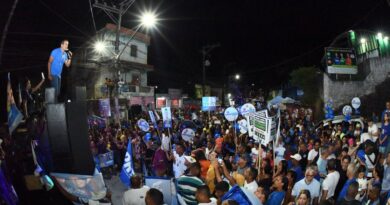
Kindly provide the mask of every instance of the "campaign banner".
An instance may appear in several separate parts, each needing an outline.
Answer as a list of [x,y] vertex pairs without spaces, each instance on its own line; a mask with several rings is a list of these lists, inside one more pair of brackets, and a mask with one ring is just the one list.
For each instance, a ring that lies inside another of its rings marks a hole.
[[329,48],[325,48],[327,70],[329,74],[357,74],[358,71],[357,66],[357,62],[356,55],[354,49],[348,48],[333,48],[327,47]]
[[216,110],[217,98],[215,97],[205,96],[207,97],[202,97],[202,111],[212,111]]
[[98,155],[100,168],[102,168],[112,166],[114,165],[114,156],[113,151],[108,152],[103,154],[100,154]]
[[102,174],[95,170],[94,176],[86,175],[81,175],[62,173],[57,173],[51,172],[50,175],[55,178],[59,185],[68,193],[85,200],[98,200],[103,199],[106,195],[107,191]]
[[112,117],[111,116],[110,99],[106,98],[108,99],[99,99],[99,108],[100,116],[104,118]]
[[248,132],[248,124],[246,120],[244,119],[243,119],[239,121],[238,122],[240,133],[244,134]]
[[263,110],[255,113],[250,113],[247,117],[247,119],[249,126],[248,128],[249,136],[252,136],[255,140],[264,145],[266,145],[275,138],[277,134],[280,115],[278,110],[278,114],[275,116],[269,117],[268,114],[267,110]]
[[161,108],[166,106],[167,102],[167,101],[165,97],[160,97],[156,99],[156,108]]
[[181,135],[183,139],[184,140],[188,142],[192,141],[192,140],[195,135],[195,131],[193,129],[189,128],[184,128],[181,134]]
[[148,132],[150,127],[147,121],[143,119],[139,119],[137,122],[138,127],[143,131],[146,132]]
[[253,104],[249,103],[244,104],[243,106],[241,106],[240,110],[240,114],[243,116],[245,116],[251,113],[255,113],[256,111],[256,109]]
[[163,124],[165,128],[170,128],[172,127],[171,123],[172,119],[171,111],[170,107],[165,107],[161,108],[161,109],[163,121]]
[[164,200],[164,204],[170,204],[174,205],[177,204],[176,197],[176,189],[174,183],[173,183],[171,178],[155,177],[145,177],[145,185],[151,188],[154,188],[159,190],[163,195]]
[[148,111],[150,119],[153,124],[157,123],[156,122],[155,115],[154,117],[153,111]]
[[237,109],[234,108],[234,107],[230,107],[226,109],[224,113],[225,118],[230,122],[231,122],[235,121],[238,117],[238,113]]

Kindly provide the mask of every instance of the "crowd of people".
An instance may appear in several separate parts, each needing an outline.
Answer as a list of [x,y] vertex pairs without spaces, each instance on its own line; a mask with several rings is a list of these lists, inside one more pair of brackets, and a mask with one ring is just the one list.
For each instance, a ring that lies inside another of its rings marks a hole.
[[[318,125],[314,124],[311,110],[302,108],[288,109],[281,114],[280,136],[266,145],[262,145],[246,134],[241,134],[234,125],[223,119],[223,115],[217,112],[203,113],[192,110],[183,111],[179,117],[177,112],[173,113],[172,129],[164,129],[161,121],[155,128],[152,124],[149,133],[141,131],[134,122],[130,126],[110,126],[100,129],[96,128],[90,129],[91,148],[95,156],[110,151],[114,153],[114,167],[119,171],[122,166],[128,142],[132,145],[134,169],[137,174],[131,178],[131,189],[124,193],[123,204],[145,204],[143,199],[150,190],[142,185],[142,176],[150,176],[174,178],[177,184],[178,201],[182,204],[236,204],[235,200],[224,200],[224,195],[233,187],[238,186],[256,196],[260,203],[268,205],[281,204],[297,204],[301,205],[314,204],[386,204],[390,188],[390,156],[388,152],[388,133],[390,133],[390,101],[382,115],[380,126],[371,119],[366,119],[361,123],[357,121],[334,123],[330,120]],[[181,137],[181,130],[189,126],[195,130],[195,136],[188,142]],[[148,119],[148,115],[144,113],[133,119],[133,122],[141,118]]]

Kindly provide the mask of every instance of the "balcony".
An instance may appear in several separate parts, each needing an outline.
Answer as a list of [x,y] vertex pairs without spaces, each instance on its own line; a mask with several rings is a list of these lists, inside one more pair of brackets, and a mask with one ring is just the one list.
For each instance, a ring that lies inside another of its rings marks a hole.
[[114,87],[110,89],[105,85],[98,85],[95,90],[95,98],[104,98],[110,96],[110,92],[111,93],[111,97],[117,96],[120,98],[129,98],[133,96],[145,96],[143,97],[150,96],[154,96],[154,87],[150,86],[140,86],[128,84],[124,84],[119,90],[118,87]]

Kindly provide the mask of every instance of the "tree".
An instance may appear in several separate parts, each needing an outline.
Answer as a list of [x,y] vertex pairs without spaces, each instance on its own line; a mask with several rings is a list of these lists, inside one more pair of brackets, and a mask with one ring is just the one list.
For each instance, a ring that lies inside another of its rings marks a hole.
[[291,81],[290,81],[292,85],[298,87],[304,91],[304,94],[302,99],[302,103],[307,105],[314,106],[320,99],[320,82],[318,78],[318,74],[316,73],[320,70],[317,67],[313,66],[309,67],[301,67],[295,70],[293,70],[290,74]]

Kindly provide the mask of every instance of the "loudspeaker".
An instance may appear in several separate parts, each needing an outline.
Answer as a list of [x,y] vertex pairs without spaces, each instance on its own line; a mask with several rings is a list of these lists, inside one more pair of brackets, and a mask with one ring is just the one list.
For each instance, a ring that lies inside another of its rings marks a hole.
[[82,102],[73,102],[65,104],[63,103],[52,104],[52,103],[47,104],[47,108],[46,112],[49,143],[50,147],[50,153],[52,161],[51,172],[61,173],[65,173],[83,175],[93,175],[95,166],[90,148],[88,136],[88,127],[87,118],[86,101]]
[[74,101],[85,101],[86,99],[86,87],[84,86],[76,86],[75,89],[73,100]]
[[65,104],[61,103],[54,104],[54,103],[47,104],[46,113],[47,124],[48,136],[50,148],[50,152],[52,160],[52,171],[62,173],[68,173],[69,168],[72,167],[73,161],[71,153],[71,148],[69,143],[68,134],[68,130],[66,117]]
[[87,110],[87,106],[85,101],[74,101],[66,104],[66,110],[68,130],[69,141],[72,152],[73,162],[73,167],[70,173],[74,173],[84,175],[93,175],[95,167],[90,147],[90,143],[88,137],[88,131]]
[[56,103],[55,90],[55,88],[51,87],[50,88],[46,88],[45,91],[45,103]]

